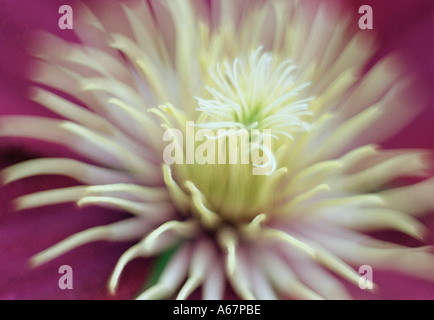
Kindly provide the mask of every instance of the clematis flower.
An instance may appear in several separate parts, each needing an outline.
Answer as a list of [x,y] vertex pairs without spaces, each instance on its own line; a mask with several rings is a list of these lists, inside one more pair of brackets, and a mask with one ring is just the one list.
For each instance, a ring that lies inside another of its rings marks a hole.
[[[4,183],[12,184],[49,175],[69,177],[63,186],[47,186],[16,198],[13,203],[18,210],[52,209],[68,203],[77,207],[75,215],[98,206],[103,209],[98,214],[130,213],[129,217],[86,228],[34,253],[29,262],[36,271],[49,262],[58,261],[81,246],[97,241],[127,242],[129,246],[113,266],[107,282],[107,290],[114,295],[122,284],[124,271],[135,258],[161,257],[153,283],[140,290],[142,283],[132,284],[130,295],[137,293],[137,299],[188,298],[200,287],[203,299],[222,299],[228,286],[240,298],[346,299],[351,297],[347,282],[358,288],[361,276],[357,268],[367,265],[376,270],[396,271],[428,281],[434,280],[432,247],[426,246],[408,246],[382,239],[371,232],[394,230],[423,242],[429,231],[418,218],[432,211],[434,182],[429,176],[428,152],[423,150],[383,149],[380,145],[416,116],[422,102],[404,58],[386,54],[377,60],[374,34],[357,30],[354,16],[339,8],[335,2],[313,1],[180,1],[104,2],[104,8],[76,4],[74,30],[78,41],[67,41],[49,33],[40,34],[30,48],[35,58],[31,78],[36,84],[31,91],[30,98],[58,116],[3,116],[0,120],[0,136],[36,139],[62,146],[73,151],[62,156],[35,158],[9,166],[2,173]],[[241,132],[247,132],[247,148],[239,148],[232,159],[230,144],[220,147],[216,142]],[[187,138],[191,127],[207,131],[191,144],[200,161],[188,161]],[[223,153],[224,164],[217,164],[210,151]],[[242,163],[241,159],[251,158],[256,153],[263,161]],[[47,220],[51,228],[62,229],[65,223]],[[99,246],[92,254],[104,256],[108,248]]]

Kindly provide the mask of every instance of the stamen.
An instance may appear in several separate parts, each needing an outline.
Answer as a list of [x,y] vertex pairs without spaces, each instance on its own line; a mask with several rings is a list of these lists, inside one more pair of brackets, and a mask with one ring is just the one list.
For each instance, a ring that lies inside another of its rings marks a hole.
[[385,207],[385,202],[380,195],[372,194],[360,194],[362,195],[347,196],[322,200],[319,201],[314,204],[314,207],[323,207],[323,208],[331,206],[345,206],[366,207]]
[[261,226],[267,219],[267,215],[264,213],[257,215],[250,223],[241,227],[241,232],[246,236],[253,239],[259,236],[261,231]]
[[[347,264],[339,258],[326,250],[320,249],[316,246],[315,250],[316,252],[316,260],[321,264],[326,267],[330,270],[335,272],[354,284],[358,286],[360,278],[360,274],[358,273]],[[376,285],[370,280],[366,279],[368,287],[376,289]]]
[[269,278],[266,274],[262,264],[257,261],[257,259],[253,259],[250,265],[251,279],[254,295],[260,300],[276,300],[277,298],[276,293],[269,280]]
[[238,127],[251,128],[251,124],[255,123],[262,128],[274,130],[275,134],[292,138],[291,131],[305,131],[308,127],[307,123],[303,121],[302,117],[312,115],[307,109],[311,99],[305,99],[297,100],[297,98],[310,83],[304,83],[300,85],[296,85],[291,74],[295,69],[290,61],[285,60],[276,67],[273,64],[273,57],[271,53],[262,53],[262,48],[258,47],[247,59],[235,58],[232,67],[226,60],[223,64],[223,68],[217,63],[216,72],[212,69],[208,72],[215,85],[206,87],[213,99],[196,98],[199,104],[198,110],[213,120],[200,123],[202,127],[217,129],[217,128]]
[[218,214],[208,209],[204,203],[205,199],[203,195],[191,181],[187,181],[185,184],[186,188],[192,193],[192,198],[196,211],[199,215],[203,224],[209,228],[215,228],[222,222]]
[[343,189],[350,192],[355,191],[374,190],[384,185],[398,177],[413,176],[413,177],[422,176],[422,177],[427,175],[427,165],[423,160],[424,153],[415,153],[407,153],[393,157],[367,169],[361,171],[351,175],[342,177],[341,186]]
[[81,198],[84,194],[88,186],[76,186],[72,187],[62,188],[44,191],[34,193],[17,198],[14,202],[16,210],[21,210],[39,207],[43,206],[63,203],[70,202],[74,202]]
[[131,105],[139,110],[143,110],[143,99],[140,95],[134,88],[120,80],[112,77],[111,78],[103,77],[81,77],[77,80],[79,80],[80,88],[84,91],[91,91],[96,92],[100,91],[108,93],[115,96],[119,99]]
[[177,221],[169,221],[165,223],[160,226],[147,236],[144,240],[143,246],[149,250],[150,250],[162,235],[167,232],[172,231],[179,237],[187,238],[191,238],[195,236],[198,230],[198,226],[196,220],[192,220],[183,222]]
[[[233,255],[233,270],[231,273],[231,267],[227,265],[227,275],[232,285],[236,292],[242,299],[249,300],[255,300],[256,298],[252,290],[251,284],[251,280],[249,274],[250,272],[247,266],[248,262],[247,260],[246,253],[241,250],[240,249],[238,253]],[[231,236],[228,232],[228,241],[232,242]],[[230,230],[225,229],[223,232],[223,234]],[[222,238],[226,237],[224,234]],[[228,245],[231,246],[231,244]]]
[[292,210],[298,205],[308,200],[325,191],[330,191],[330,187],[326,184],[321,184],[295,197],[283,206],[281,206],[278,210],[284,215],[289,216],[289,215],[293,216],[298,213],[296,212],[298,211]]
[[331,221],[336,225],[351,229],[365,232],[369,231],[384,230],[396,230],[402,232],[423,242],[428,231],[422,223],[410,216],[402,212],[395,210],[383,208],[375,208],[357,209],[342,211],[338,210],[316,215],[319,219],[323,218],[327,221]]
[[81,207],[89,205],[96,205],[105,207],[121,209],[133,214],[139,216],[151,217],[164,219],[168,217],[175,212],[175,208],[171,204],[167,203],[148,203],[132,201],[119,198],[115,197],[103,196],[83,196],[77,203],[78,206]]
[[110,139],[79,125],[73,123],[63,122],[60,127],[75,134],[100,147],[118,159],[126,168],[143,175],[145,179],[157,182],[159,178],[159,174],[157,174],[151,163],[144,161],[130,150],[125,148],[121,145]]
[[136,196],[136,197],[145,201],[156,202],[163,202],[168,200],[168,193],[166,188],[158,187],[145,187],[140,185],[134,184],[119,183],[117,184],[97,185],[89,186],[86,191],[86,193],[93,194],[104,194],[116,193],[120,192],[130,194]]
[[3,182],[6,184],[22,179],[38,175],[62,175],[71,177],[82,183],[91,184],[122,183],[133,182],[134,178],[122,172],[112,170],[87,164],[76,160],[64,158],[44,158],[40,159],[34,159],[22,162],[7,168],[2,171]]
[[117,98],[109,98],[107,102],[116,106],[130,116],[130,118],[137,122],[138,125],[136,127],[142,132],[137,136],[146,143],[151,140],[154,147],[161,143],[159,135],[153,134],[156,127],[154,122],[147,116],[147,114],[135,108],[123,101]]
[[342,167],[342,163],[335,160],[330,161],[325,161],[313,164],[308,166],[295,175],[291,180],[290,183],[291,186],[297,186],[297,189],[305,190],[315,186],[315,182],[324,180],[324,176],[325,178],[336,170]]
[[[115,294],[121,274],[127,264],[132,260],[138,257],[147,257],[152,256],[164,250],[173,245],[176,240],[176,237],[170,236],[171,237],[166,237],[157,242],[157,241],[152,242],[153,246],[151,248],[147,242],[146,244],[147,238],[144,239],[130,248],[125,252],[122,255],[118,261],[111,276],[108,287],[111,294]],[[159,293],[162,290],[158,290]]]
[[160,299],[170,297],[175,291],[186,277],[188,268],[188,262],[190,251],[189,245],[185,245],[179,249],[172,258],[167,266],[164,270],[157,284],[153,286],[146,290],[142,293],[135,299],[139,300]]
[[190,276],[186,282],[181,289],[176,299],[177,300],[185,300],[188,296],[194,292],[194,290],[198,288],[202,281],[202,278],[198,276]]
[[315,292],[300,281],[297,278],[290,269],[290,267],[274,254],[267,254],[263,253],[258,263],[263,264],[266,272],[270,279],[270,281],[276,288],[281,293],[290,295],[292,297],[304,300],[306,299],[311,300],[323,300],[325,299]]
[[377,152],[378,147],[375,145],[366,145],[357,148],[349,152],[343,156],[339,159],[339,162],[343,164],[343,168],[347,169],[352,167],[363,160],[371,156],[376,154]]
[[106,133],[110,133],[112,129],[110,123],[96,113],[88,111],[80,106],[60,97],[52,92],[39,88],[33,88],[31,94],[31,99],[52,111],[62,116],[86,127]]
[[144,220],[134,218],[103,226],[97,227],[85,230],[69,237],[55,245],[32,257],[30,260],[32,267],[37,267],[60,256],[61,255],[87,243],[104,240],[109,241],[125,241],[140,238],[145,231],[151,228],[150,227],[149,223],[144,223]]
[[34,139],[38,139],[50,142],[58,143],[68,147],[97,162],[114,168],[119,167],[118,161],[110,158],[102,152],[97,152],[95,150],[102,151],[101,146],[97,145],[97,150],[93,144],[92,152],[90,152],[89,141],[84,137],[77,136],[66,130],[62,125],[66,125],[70,122],[45,118],[24,116],[5,116],[0,119],[0,136],[12,136],[25,137]]
[[371,124],[382,116],[384,112],[381,108],[381,103],[378,103],[358,114],[352,118],[342,123],[342,125],[335,130],[325,140],[318,149],[311,157],[315,160],[326,155],[328,157],[332,157],[341,151],[343,147],[348,145],[350,141],[354,141],[360,133],[366,130]]
[[281,242],[286,243],[293,247],[299,248],[313,258],[316,259],[316,253],[314,249],[308,245],[297,239],[285,232],[277,229],[270,228],[266,227],[268,228],[262,228],[262,234],[264,238],[272,240],[277,240]]
[[432,192],[434,185],[434,180],[432,178],[410,186],[400,187],[380,192],[379,195],[387,207],[393,209],[407,213],[416,217],[423,213],[432,211],[434,207],[434,197],[432,197]]
[[215,258],[215,254],[214,249],[210,243],[206,240],[203,240],[194,248],[193,253],[191,260],[191,264],[190,268],[189,277],[187,281],[181,289],[178,295],[177,300],[183,300],[187,298],[201,283],[203,283],[210,267]]
[[224,267],[220,263],[219,259],[214,261],[214,262],[204,280],[202,291],[202,295],[204,300],[218,300],[224,298],[224,288],[226,280],[224,273]]
[[181,212],[186,213],[190,208],[190,199],[188,195],[182,190],[172,177],[172,173],[171,169],[169,165],[163,164],[162,168],[164,177],[165,184],[170,194],[172,200],[176,206]]
[[233,276],[235,272],[236,266],[236,253],[237,239],[233,231],[232,231],[228,229],[224,229],[219,232],[218,237],[218,241],[223,250],[227,252],[226,266],[226,270],[229,276]]

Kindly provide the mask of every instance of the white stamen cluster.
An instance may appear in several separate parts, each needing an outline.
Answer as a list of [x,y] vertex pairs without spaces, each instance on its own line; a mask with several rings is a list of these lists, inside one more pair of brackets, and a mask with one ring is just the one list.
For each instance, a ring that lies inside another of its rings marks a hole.
[[309,83],[298,84],[293,74],[295,67],[290,60],[282,61],[278,66],[270,53],[262,53],[262,48],[258,48],[249,55],[248,59],[240,59],[236,58],[232,65],[226,61],[223,65],[217,64],[216,71],[211,69],[210,73],[213,83],[205,87],[213,99],[197,98],[200,107],[196,109],[209,116],[203,118],[204,123],[197,126],[210,129],[227,128],[244,128],[248,130],[255,128],[272,130],[275,137],[284,136],[293,139],[291,132],[307,131],[310,125],[302,119],[313,114],[307,109],[311,98],[300,99],[301,91],[307,87]]

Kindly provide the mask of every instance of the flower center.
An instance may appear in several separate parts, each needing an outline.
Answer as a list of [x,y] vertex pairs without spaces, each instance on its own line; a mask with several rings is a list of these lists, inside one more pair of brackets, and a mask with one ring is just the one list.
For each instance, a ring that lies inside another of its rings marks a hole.
[[248,130],[255,128],[272,130],[275,137],[285,136],[292,139],[293,133],[308,130],[309,126],[305,121],[306,117],[312,115],[308,108],[310,98],[301,98],[303,89],[309,86],[309,83],[297,83],[293,74],[296,68],[290,60],[279,61],[270,52],[262,53],[262,47],[251,53],[247,58],[236,58],[231,65],[227,60],[222,64],[217,64],[216,70],[209,70],[211,81],[206,87],[209,94],[207,98],[197,98],[199,106],[198,110],[204,113],[200,118],[203,128],[244,128]]
[[[196,157],[203,156],[204,161],[175,163],[170,168],[171,180],[184,196],[183,204],[190,203],[193,214],[200,216],[210,228],[223,221],[236,224],[249,222],[261,213],[272,214],[274,195],[279,182],[287,171],[278,157],[278,150],[286,147],[295,139],[296,135],[308,131],[309,125],[305,120],[312,114],[308,109],[310,98],[303,98],[303,89],[310,85],[306,83],[297,84],[293,74],[296,68],[289,60],[279,61],[270,53],[264,53],[260,47],[245,58],[236,58],[232,64],[226,61],[209,71],[210,79],[203,97],[197,97],[200,114],[194,123],[194,129],[201,133],[196,135],[194,143]],[[190,129],[186,125],[182,130],[185,134]]]

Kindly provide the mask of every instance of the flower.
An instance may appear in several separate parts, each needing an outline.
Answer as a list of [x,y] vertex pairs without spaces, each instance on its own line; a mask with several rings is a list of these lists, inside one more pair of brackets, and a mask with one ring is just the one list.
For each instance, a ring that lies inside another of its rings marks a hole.
[[[65,175],[82,184],[20,196],[14,203],[21,210],[74,201],[79,207],[96,206],[130,212],[134,217],[106,225],[84,230],[35,255],[31,261],[35,268],[81,245],[94,241],[138,241],[121,256],[110,278],[108,289],[115,294],[124,267],[135,258],[165,254],[169,259],[156,283],[141,293],[138,298],[186,298],[201,285],[204,298],[223,298],[226,280],[240,298],[349,298],[343,285],[331,272],[358,285],[361,275],[350,266],[370,265],[375,269],[395,270],[433,281],[433,258],[429,247],[411,248],[377,239],[362,232],[392,229],[422,240],[427,229],[415,218],[433,209],[429,195],[433,188],[431,179],[402,186],[393,185],[399,177],[426,177],[427,164],[425,151],[382,150],[376,145],[401,128],[415,113],[407,107],[419,102],[411,87],[411,79],[397,57],[387,57],[368,68],[376,48],[370,35],[352,30],[346,15],[321,2],[256,1],[238,2],[221,0],[212,2],[213,11],[191,1],[167,1],[164,5],[140,3],[134,8],[122,4],[119,25],[113,25],[83,5],[74,28],[81,43],[66,42],[48,34],[41,36],[33,53],[40,59],[32,79],[41,84],[32,91],[32,99],[64,118],[10,116],[0,119],[0,135],[34,138],[59,144],[74,150],[81,158],[41,158],[20,163],[3,170],[3,179],[7,183],[38,175]],[[260,149],[265,159],[262,164],[164,163],[164,130],[176,130],[187,136],[188,120],[211,135],[220,129],[271,130],[271,135],[248,136],[249,145],[240,158]],[[253,175],[252,169],[266,168],[266,174]],[[260,142],[272,141],[272,147],[260,147]]]

